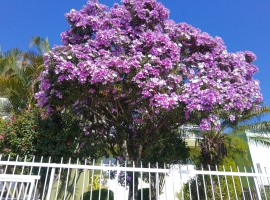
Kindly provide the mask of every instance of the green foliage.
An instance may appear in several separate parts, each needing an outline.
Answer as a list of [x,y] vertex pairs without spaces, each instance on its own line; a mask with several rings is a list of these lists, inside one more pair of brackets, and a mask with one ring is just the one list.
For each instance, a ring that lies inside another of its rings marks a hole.
[[244,139],[235,135],[220,133],[214,133],[210,134],[204,133],[204,138],[200,143],[200,147],[201,155],[196,157],[197,158],[193,157],[192,159],[196,166],[200,166],[202,164],[205,169],[208,170],[208,165],[210,165],[211,169],[215,170],[215,165],[222,165],[224,161],[228,158],[234,159],[238,156],[242,156],[245,159],[246,163],[249,163],[247,156],[248,156],[248,145],[247,140]]
[[[1,128],[5,126],[5,122],[0,116],[0,126]],[[0,138],[1,138],[1,137],[0,136]]]
[[99,188],[103,189],[107,188],[101,184],[100,183],[100,174],[95,174],[93,177],[93,182],[92,179],[92,175],[91,178],[89,189],[89,190],[93,189],[91,190],[98,190]]
[[[139,189],[138,192],[138,200],[149,200],[150,199],[149,196],[150,195],[149,192],[149,188],[142,188],[144,189]],[[141,199],[141,193],[143,190],[143,199]]]
[[232,131],[231,132],[232,135],[239,135],[243,134],[246,130],[250,130],[250,131],[259,133],[260,134],[268,134],[270,130],[270,122],[268,121],[262,121],[263,117],[270,114],[270,108],[267,106],[262,106],[260,109],[248,111],[244,112],[239,119],[238,118],[235,122],[227,123],[227,128],[231,128]]
[[[185,184],[183,189],[183,193],[184,199],[189,199],[196,200],[198,199],[197,195],[198,195],[197,189],[199,192],[199,197],[202,199],[206,199],[206,196],[211,199],[213,195],[217,199],[229,199],[229,198],[233,200],[239,199],[236,197],[240,197],[242,192],[239,177],[223,176],[212,176],[206,175],[203,177],[202,175],[198,175],[196,181],[196,178],[189,180],[189,183]],[[218,168],[219,171],[223,171],[225,168],[225,171],[231,171],[231,167],[232,167],[232,171],[237,171],[236,166],[234,160],[230,159],[226,159],[224,163],[224,169],[221,167]],[[177,193],[176,192],[177,199],[181,199],[182,194],[181,191]],[[190,195],[191,192],[191,197]],[[206,194],[205,193],[206,190]]]
[[36,128],[38,123],[36,118],[35,120],[35,115],[33,115],[28,112],[24,112],[24,116],[11,116],[10,120],[9,120],[2,126],[0,130],[1,134],[0,147],[2,155],[5,156],[11,155],[12,156],[20,155],[23,156],[29,155],[30,156],[34,155],[34,150],[35,152],[34,145],[34,138],[37,133]]
[[[229,199],[229,195],[231,199],[237,199],[236,195],[237,196],[240,197],[242,193],[241,188],[240,180],[239,177],[235,177],[227,176],[226,179],[223,175],[220,179],[220,183],[221,187],[222,195],[225,199]],[[219,171],[223,171],[225,168],[225,171],[231,171],[237,172],[237,167],[234,160],[231,158],[226,158],[224,162],[224,168],[220,166],[219,169]],[[226,180],[227,178],[227,183],[229,184],[226,184]],[[233,182],[235,184],[235,188],[233,184]],[[217,189],[218,189],[217,185],[216,188]],[[236,193],[235,195],[235,191],[236,189]],[[228,193],[229,190],[229,194]]]
[[227,155],[227,151],[226,146],[224,141],[225,139],[225,135],[218,131],[216,131],[212,129],[212,130],[203,132],[203,139],[199,142],[201,155],[201,162],[206,169],[207,164],[208,165],[210,165],[212,167],[216,165],[219,165],[222,161]]
[[265,116],[269,116],[270,112],[270,107],[266,106],[263,106],[259,109],[255,110],[245,111],[241,116],[241,117],[234,122],[224,122],[224,128],[228,128],[232,131],[231,132],[230,134],[234,137],[239,137],[244,140],[246,141],[247,137],[246,136],[247,131],[248,132],[253,134],[249,135],[249,139],[257,143],[261,143],[267,146],[270,146],[270,138],[265,136],[269,136],[270,130],[270,121],[264,119]]
[[223,164],[223,162],[227,162],[227,160],[234,160],[238,157],[240,156],[243,158],[244,162],[248,164],[249,165],[251,164],[248,158],[248,149],[249,149],[248,145],[247,140],[240,137],[230,135],[226,135],[225,139],[225,143],[226,147],[228,150],[227,155],[227,159],[224,159],[222,163],[221,161],[221,164]]
[[39,52],[29,51],[25,52],[19,49],[15,48],[10,50],[0,57],[0,94],[3,96],[8,97],[13,109],[13,111],[18,112],[29,107],[33,107],[36,102],[34,95],[38,90],[38,85],[39,83],[38,78],[40,74],[44,68],[44,62],[43,57],[44,53],[50,50],[50,46],[47,38],[45,39],[38,37],[32,37],[32,42],[31,46],[35,46]]
[[[198,199],[197,194],[197,188],[201,199],[211,198],[214,195],[216,199],[221,199],[221,195],[224,200],[229,198],[233,200],[241,196],[241,189],[240,180],[238,176],[233,178],[230,176],[212,176],[206,175],[203,177],[202,175],[198,175],[196,181],[196,178],[192,178],[189,183],[185,184],[183,190],[176,193],[176,198],[181,199],[183,194],[185,199]],[[218,171],[230,171],[237,172],[237,168],[235,162],[235,157],[239,156],[243,157],[248,164],[248,147],[246,142],[240,138],[229,135],[223,134],[223,141],[225,146],[228,150],[227,154],[225,158],[216,159],[215,161],[219,160],[217,164],[213,163],[209,166],[211,170],[217,170],[216,165],[219,165]],[[192,157],[192,161],[195,165],[197,169],[204,168],[204,170],[209,170],[208,165],[204,165],[204,161],[202,155]],[[214,149],[212,155],[218,156],[218,154]],[[190,198],[190,191],[192,195]]]
[[[103,200],[107,200],[108,198],[108,189],[101,189],[101,190],[93,190],[92,193],[92,200]],[[91,191],[89,191],[83,194],[83,199],[90,199],[91,195]],[[114,194],[110,189],[109,192],[109,200],[114,200]],[[99,191],[100,191],[100,199],[99,198]]]
[[[143,157],[143,165],[148,168],[148,163],[151,163],[152,167],[157,167],[155,163],[158,163],[162,165],[157,168],[162,168],[165,162],[167,164],[172,164],[179,163],[180,161],[185,163],[189,157],[189,147],[188,147],[186,142],[179,136],[178,132],[174,131],[168,132],[167,136],[162,138],[152,145],[146,147]],[[159,178],[158,177],[159,182],[157,185],[156,181],[156,173],[143,173],[142,179],[148,184],[150,179],[151,193],[152,199],[156,199],[156,187],[158,184],[160,195],[163,191],[163,190],[165,182],[166,174],[158,174]]]
[[18,49],[12,49],[7,52],[0,63],[0,91],[2,96],[8,97],[14,111],[19,113],[23,109],[33,106],[37,102],[34,98],[34,93],[37,92],[38,86],[38,78],[40,74],[43,69],[43,56],[36,53],[32,51],[24,52]]
[[[265,134],[269,134],[270,128],[270,121],[261,121],[261,118],[265,115],[270,113],[270,108],[266,106],[262,106],[260,109],[246,110],[243,113],[233,116],[232,114],[233,120],[229,119],[221,119],[221,125],[219,130],[214,130],[204,131],[198,134],[203,138],[200,142],[201,157],[201,162],[206,169],[209,164],[212,168],[216,165],[221,165],[225,157],[230,156],[229,154],[235,154],[244,155],[242,147],[241,146],[239,151],[239,145],[234,140],[240,141],[240,139],[246,143],[244,151],[248,150],[246,136],[247,131],[254,134],[248,138],[256,142],[265,144],[266,145],[270,145],[270,141],[268,137],[265,137]],[[229,131],[231,135],[224,134],[223,130],[224,131]]]
[[264,199],[270,199],[270,186],[264,186],[264,188],[261,188],[260,193],[261,193],[261,197]]
[[32,40],[32,42],[30,46],[31,48],[34,44],[35,45],[39,52],[43,55],[44,55],[44,53],[50,50],[50,46],[49,43],[48,38],[45,39],[38,36],[39,37],[35,37],[31,36]]
[[165,136],[151,145],[152,146],[147,146],[143,155],[143,164],[147,167],[149,166],[147,166],[149,162],[153,164],[156,163],[168,164],[179,163],[179,161],[186,162],[186,161],[189,157],[189,148],[186,143],[184,139],[181,138],[177,132],[173,131],[171,131]]
[[71,157],[74,162],[78,158],[81,160],[87,159],[91,160],[96,159],[103,155],[106,155],[106,151],[104,151],[104,145],[98,141],[92,140],[91,136],[84,134],[79,125],[79,121],[67,112],[64,113],[58,112],[48,115],[42,110],[38,108],[32,108],[34,109],[24,110],[21,115],[15,115],[1,127],[0,128],[0,151],[5,158],[9,155],[13,156],[19,155],[23,157],[27,155],[30,160],[32,156],[41,157],[39,156],[49,157],[51,156],[54,162],[60,161],[61,157],[67,158]]
[[181,190],[175,193],[176,200],[177,199],[178,200],[182,200],[182,191]]

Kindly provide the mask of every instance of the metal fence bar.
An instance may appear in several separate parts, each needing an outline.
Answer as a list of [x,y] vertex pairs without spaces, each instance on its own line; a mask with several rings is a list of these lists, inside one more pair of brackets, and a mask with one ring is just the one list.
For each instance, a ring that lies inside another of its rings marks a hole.
[[[149,192],[150,200],[152,199],[151,192],[151,174],[149,171],[149,179],[148,177],[149,185]],[[148,165],[150,170],[150,163]]]
[[[227,177],[225,174],[225,179],[226,187],[228,195],[229,200],[230,200],[230,193],[227,179]],[[225,173],[225,168],[223,164],[223,170]]]
[[[167,200],[167,183],[166,185],[167,181],[166,180],[164,184],[165,190],[165,196],[166,200]],[[166,164],[164,162],[164,169],[166,169]],[[174,200],[175,200],[175,196],[174,195]],[[167,175],[166,173],[165,176]],[[151,194],[150,192],[149,194]],[[150,200],[151,200],[151,199],[150,198]]]
[[[156,200],[159,200],[159,174],[157,171],[156,176]],[[158,163],[156,163],[156,168],[158,168]]]
[[[217,176],[219,188],[220,196],[221,200],[223,200],[222,189],[221,188],[219,175]],[[215,169],[216,167],[216,171],[218,171],[218,168],[216,164]]]
[[[127,167],[115,166],[117,167],[111,166],[103,166],[93,165],[95,166],[86,165],[66,164],[62,164],[58,163],[60,164],[54,164],[55,168],[64,168],[77,169],[75,168],[82,169],[93,169],[98,170],[109,169],[123,171],[125,170],[130,172],[134,171],[134,169]],[[224,171],[226,172],[218,171],[212,171],[196,170],[196,174],[201,175],[215,175],[232,176],[230,175],[236,176],[241,175],[239,176],[252,177],[256,176],[261,177],[269,177],[269,175],[260,173],[242,172],[236,172]],[[51,167],[51,163],[34,163],[28,162],[0,161],[0,165],[15,165],[24,166],[43,167]],[[150,168],[152,169],[146,168],[135,168],[136,173],[137,172],[165,173],[171,172],[171,169],[164,169]],[[192,171],[190,170],[181,170],[180,172],[184,174],[188,174]]]
[[[235,184],[234,176],[231,176],[232,178],[234,189],[236,200],[238,200],[238,197]],[[230,165],[230,170],[232,173],[232,168]]]
[[[76,169],[75,174],[74,184],[73,191],[72,200],[75,200],[75,194],[77,183],[78,169]],[[77,165],[79,165],[79,160],[77,157]]]
[[[180,180],[181,194],[183,200],[184,198],[184,192],[183,187],[184,189],[184,183],[182,181],[182,177],[183,179],[182,174],[180,171],[181,171],[181,166],[179,163],[178,167],[179,165],[179,170],[180,174],[179,172],[180,176]],[[174,189],[173,192],[175,193]],[[174,199],[175,200],[175,196]]]
[[[55,196],[55,200],[57,200],[59,190],[59,186],[61,177],[61,174],[62,168],[60,168],[58,173],[57,182],[56,192]],[[60,163],[61,161],[61,165],[63,162],[63,158],[62,156]]]
[[[206,198],[207,199],[208,199],[207,194],[206,187],[204,173],[203,176],[203,180],[204,190]],[[202,172],[203,170],[203,166],[201,166]]]
[[[33,166],[31,166],[29,174],[32,175],[33,171]],[[35,156],[33,156],[32,161],[33,163],[35,159]],[[35,186],[34,184],[33,189],[32,193],[33,192],[34,192]],[[38,182],[37,180],[36,182]],[[32,195],[34,194],[30,194]]]
[[196,184],[197,198],[200,199],[199,193],[199,189],[198,185],[197,174],[195,177]]
[[30,185],[29,191],[28,194],[28,198],[26,199],[31,200],[32,199],[32,197],[31,199],[34,185],[34,180],[33,180]]
[[[124,192],[124,196],[126,196],[127,180],[127,171],[124,172],[125,176],[125,180],[124,185],[125,189]],[[125,167],[127,167],[127,161],[124,162]]]
[[[239,177],[241,189],[243,198],[245,200],[244,190],[243,189],[242,180],[240,176],[237,177]],[[239,174],[239,168],[237,165],[237,171]]]
[[[141,183],[140,181],[141,185],[141,199],[143,199],[143,195],[142,182],[142,175],[143,177],[142,173],[142,171],[140,175],[141,177]],[[141,169],[142,167],[142,162],[140,163],[141,165]],[[134,194],[133,196],[135,196]],[[150,188],[151,190],[151,187]]]
[[[117,180],[119,180],[119,170],[117,170],[116,179]],[[116,187],[116,199],[118,199],[118,187]],[[119,167],[119,162],[117,159],[117,167]],[[133,188],[134,188],[134,187],[133,186]]]
[[[8,188],[8,192],[7,193],[9,197],[11,191],[9,190],[11,190],[12,182],[10,182]],[[13,176],[16,170],[16,166],[17,167],[16,165],[13,169],[11,167],[12,172]],[[16,163],[19,157],[17,154],[16,159]]]
[[[70,169],[69,167],[67,171],[66,182],[64,195],[64,199],[66,199],[67,191],[69,177]],[[68,162],[70,166],[71,162],[71,158],[69,158],[69,162]]]
[[[210,174],[210,181],[212,193],[212,198],[215,200],[215,196],[214,192],[213,183],[212,177]],[[209,172],[210,170],[211,172],[210,168],[210,165],[208,165]]]
[[[92,199],[93,183],[94,183],[94,173],[95,169],[92,169],[91,183],[91,184],[90,188],[91,186],[90,193],[90,200]],[[93,160],[93,167],[95,164],[95,160]]]
[[[249,193],[251,198],[252,198],[252,195],[250,186],[249,181],[247,175],[246,178],[248,186]],[[244,167],[244,171],[246,172],[246,167]]]
[[48,190],[46,196],[47,196],[46,200],[50,200],[51,193],[52,191],[52,187],[54,182],[55,168],[52,168],[51,171],[51,175],[50,176]]
[[[100,200],[101,196],[101,184],[102,174],[102,170],[100,170],[99,183],[99,198],[98,199]],[[101,166],[103,166],[103,163],[101,159]]]
[[[135,182],[135,171],[132,172],[133,176],[133,180],[132,178],[133,185],[134,186]],[[132,164],[133,162],[133,170],[135,168],[135,164],[133,160]],[[133,194],[134,194],[134,188],[133,186],[132,190],[133,190]],[[136,195],[133,195],[133,198],[132,196],[133,200],[134,200],[134,197]],[[150,163],[149,164],[150,166]],[[129,187],[129,189],[130,189],[130,188]]]
[[[17,188],[17,184],[18,184],[16,181],[14,188],[16,188],[13,192],[11,199],[13,199],[15,195]],[[26,162],[27,155],[26,157],[25,155],[24,162]],[[24,168],[23,166],[21,174],[23,174]],[[20,198],[19,195],[18,198]],[[31,173],[30,172],[30,174],[31,174]]]
[[[43,187],[43,191],[41,199],[43,200],[45,198],[45,194],[46,186],[48,178],[48,174],[49,172],[50,166],[47,166],[46,174],[45,179],[44,186]],[[48,163],[50,163],[51,159],[51,157],[49,157],[49,159]]]
[[[24,198],[26,198],[28,189],[29,187],[29,182],[27,182],[26,185],[24,194]],[[30,197],[27,199],[30,200]],[[29,196],[30,196],[30,195],[29,194]]]
[[[83,200],[84,196],[83,198],[85,186],[85,178],[86,174],[85,176],[86,169],[84,169],[83,172],[83,186],[81,195],[82,199]],[[87,161],[87,159],[84,160],[84,165],[86,165]],[[110,176],[110,173],[109,174]]]
[[[110,188],[108,186],[107,196],[107,200],[109,200]],[[108,180],[110,180],[110,169],[108,172]],[[111,160],[109,160],[109,166],[111,166]]]
[[[259,200],[263,199],[261,198],[260,189],[258,185],[258,179],[257,178],[259,177],[254,177],[254,180],[253,178],[255,186],[258,199]],[[251,170],[253,172],[254,172],[252,167]]]

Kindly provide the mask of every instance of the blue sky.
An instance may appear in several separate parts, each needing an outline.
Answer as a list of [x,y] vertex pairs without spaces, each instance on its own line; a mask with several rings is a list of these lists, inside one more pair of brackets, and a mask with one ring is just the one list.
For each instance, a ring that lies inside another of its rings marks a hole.
[[[238,0],[234,1],[216,0],[160,0],[170,11],[170,18],[177,22],[186,22],[213,36],[220,36],[224,41],[227,48],[230,52],[244,51],[248,50],[254,52],[257,56],[257,61],[253,62],[259,68],[259,72],[255,76],[256,79],[260,80],[261,90],[263,94],[265,103],[270,107],[270,96],[269,92],[270,80],[269,74],[270,58],[270,0]],[[86,0],[75,0],[55,1],[49,0],[45,1],[31,0],[24,1],[12,0],[0,0],[0,43],[3,52],[15,47],[27,50],[31,41],[31,36],[35,36],[48,37],[51,45],[57,44],[61,44],[60,33],[69,28],[69,26],[65,19],[64,14],[68,12],[72,9],[79,9],[86,4]],[[107,5],[112,6],[114,2],[121,2],[114,0],[100,0],[99,2]]]

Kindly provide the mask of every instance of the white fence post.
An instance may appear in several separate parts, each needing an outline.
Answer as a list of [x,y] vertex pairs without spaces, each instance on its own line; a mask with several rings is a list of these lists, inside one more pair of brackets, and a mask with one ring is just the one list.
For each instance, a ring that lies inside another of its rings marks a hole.
[[[262,200],[259,187],[258,186],[258,178],[256,177],[254,177],[254,182],[255,186],[258,199],[258,200]],[[263,187],[264,187],[264,186],[263,185]]]
[[50,200],[51,195],[52,191],[53,184],[54,182],[55,169],[54,166],[51,170],[51,172],[49,184],[48,189],[47,196],[46,200]]

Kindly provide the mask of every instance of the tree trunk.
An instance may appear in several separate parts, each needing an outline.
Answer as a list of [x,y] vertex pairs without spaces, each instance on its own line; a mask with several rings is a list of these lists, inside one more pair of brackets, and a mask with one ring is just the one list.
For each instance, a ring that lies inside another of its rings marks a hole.
[[134,177],[132,172],[131,178],[131,182],[129,184],[129,189],[128,200],[133,200],[133,196],[134,198],[134,200],[138,200],[139,199],[138,196],[138,186],[139,182],[138,180],[139,176],[138,178],[138,173],[134,173]]
[[[128,175],[131,177],[131,181],[129,181],[129,189],[128,200],[137,200],[141,198],[139,197],[138,196],[138,186],[139,182],[138,178],[140,177],[140,172],[132,172]],[[141,145],[139,145],[138,151],[136,156],[132,156],[131,158],[133,158],[133,161],[131,159],[129,163],[128,161],[128,166],[131,167],[133,167],[132,164],[134,160],[135,167],[141,167],[141,161],[143,146]],[[128,155],[130,156],[131,152]],[[137,159],[134,159],[135,158]]]

